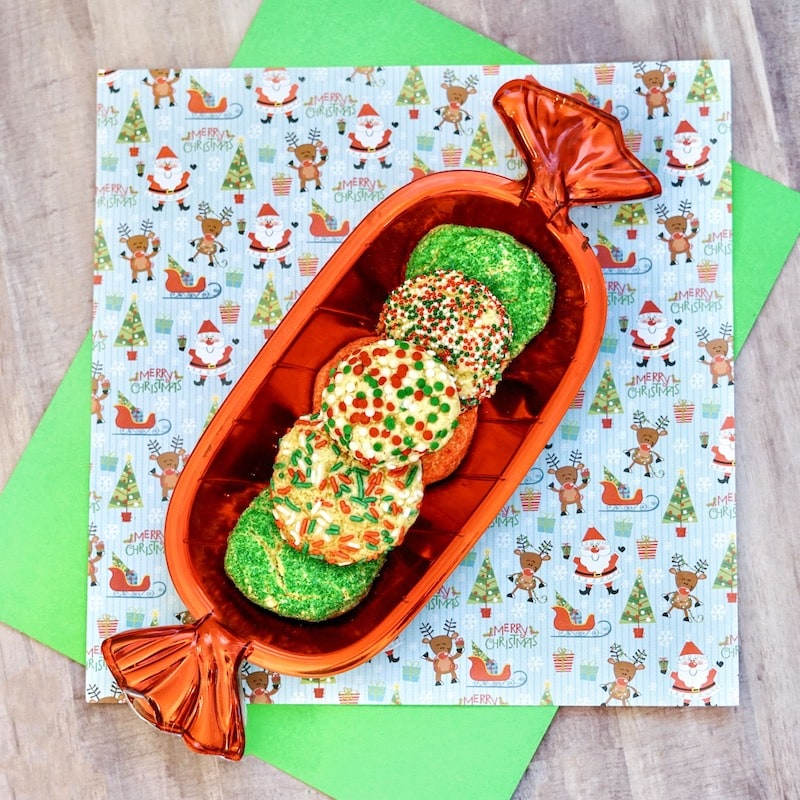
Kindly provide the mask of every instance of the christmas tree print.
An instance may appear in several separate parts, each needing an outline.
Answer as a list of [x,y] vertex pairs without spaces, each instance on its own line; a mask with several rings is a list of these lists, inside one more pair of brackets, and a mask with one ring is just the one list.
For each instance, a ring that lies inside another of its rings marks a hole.
[[246,156],[242,137],[238,142],[237,148],[227,172],[226,176],[221,186],[222,190],[237,192],[236,202],[240,202],[244,199],[241,194],[244,190],[255,189],[255,182]]
[[655,620],[652,608],[642,578],[642,570],[638,569],[633,586],[620,618],[620,624],[631,624],[635,626],[633,635],[637,638],[641,638],[644,633],[643,623],[653,623]]
[[142,112],[138,96],[138,92],[134,92],[133,99],[117,139],[117,144],[126,144],[130,145],[130,154],[134,156],[138,155],[138,145],[142,143],[146,143],[150,142],[150,138]]
[[494,570],[491,563],[490,556],[491,551],[487,549],[477,577],[467,600],[467,604],[482,604],[481,614],[484,618],[492,615],[488,604],[502,603],[502,597]]
[[131,517],[130,509],[143,507],[143,502],[133,469],[130,455],[128,455],[122,471],[109,503],[109,508],[121,509],[122,521],[130,521]]
[[283,313],[279,302],[275,285],[273,273],[269,273],[267,282],[264,290],[258,303],[251,321],[251,326],[265,326],[265,338],[271,333],[277,324],[282,317]]
[[[686,98],[686,103],[700,103],[704,105],[713,101],[720,101],[721,97],[708,60],[702,60],[699,66]],[[701,107],[700,112],[702,116],[708,113],[708,109]]]
[[401,701],[399,684],[394,684],[393,688],[393,692],[391,698],[391,704],[396,705],[402,705]]
[[608,428],[612,427],[612,420],[610,415],[624,413],[616,385],[610,369],[610,362],[606,362],[604,370],[598,387],[589,409],[587,413],[595,415],[603,415],[602,426]]
[[539,703],[540,706],[553,706],[554,704],[551,691],[551,685],[549,681],[544,682],[544,688],[542,696]]
[[113,263],[106,239],[104,234],[101,220],[98,219],[94,234],[93,267],[96,272],[100,272],[113,270]]
[[396,105],[410,106],[409,111],[409,115],[413,120],[418,117],[418,111],[417,106],[426,105],[430,104],[430,99],[422,77],[420,69],[416,66],[412,66],[409,70],[396,101]]
[[732,168],[731,161],[730,158],[727,162],[713,197],[714,200],[721,200],[730,201],[732,197]]
[[124,320],[113,345],[128,348],[131,360],[136,359],[136,351],[130,348],[144,347],[148,345],[148,341],[140,314],[138,308],[136,296],[134,294]]
[[497,166],[497,159],[489,134],[486,122],[486,115],[481,113],[479,125],[474,137],[467,156],[464,162],[464,166],[481,168]]
[[683,470],[680,470],[678,479],[662,521],[665,524],[675,523],[678,536],[685,536],[686,531],[685,524],[690,522],[695,523],[698,519],[687,486]]
[[214,96],[209,92],[199,83],[195,77],[190,76],[190,89],[201,95],[203,101],[206,106],[210,106],[214,105]]
[[637,235],[636,226],[646,225],[649,221],[645,211],[644,206],[641,202],[635,202],[621,204],[613,222],[613,226],[626,227],[628,239],[635,239]]
[[736,590],[738,583],[738,562],[735,536],[731,536],[718,572],[713,584],[713,589],[727,589],[728,602],[736,602],[737,595]]
[[220,403],[220,399],[218,395],[213,395],[211,404],[203,426],[203,430],[208,427],[212,419],[218,410]]

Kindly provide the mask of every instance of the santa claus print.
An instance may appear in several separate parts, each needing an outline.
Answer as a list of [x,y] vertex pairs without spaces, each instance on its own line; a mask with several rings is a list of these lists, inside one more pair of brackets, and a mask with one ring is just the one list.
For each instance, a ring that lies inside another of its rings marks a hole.
[[[694,698],[700,698],[706,707],[711,705],[711,697],[720,690],[716,682],[717,668],[709,666],[709,660],[693,642],[687,640],[679,656],[677,669],[669,674],[673,682],[672,693],[681,700],[683,706],[689,706]],[[717,662],[716,666],[721,667],[723,662]]]
[[[684,120],[678,124],[672,140],[672,147],[664,152],[668,160],[665,166],[666,172],[675,178],[672,182],[672,186],[677,187],[682,185],[685,178],[695,176],[702,186],[706,186],[711,183],[705,176],[712,162],[709,157],[710,147],[704,143],[703,138],[688,121]],[[715,143],[716,139],[711,139],[711,144]]]
[[286,226],[278,213],[269,203],[264,203],[261,208],[255,222],[255,230],[248,233],[250,241],[249,249],[257,259],[252,266],[256,269],[262,269],[266,261],[277,260],[283,268],[288,269],[292,265],[285,260],[293,249],[291,238],[292,230]]
[[633,339],[631,346],[632,351],[641,357],[636,364],[641,367],[646,367],[651,357],[661,357],[665,366],[674,366],[675,362],[670,359],[670,354],[674,352],[677,346],[674,340],[675,326],[669,325],[665,316],[659,307],[652,300],[647,300],[641,307],[635,328],[631,329],[630,334]]
[[618,578],[620,573],[617,567],[618,554],[614,552],[608,542],[596,528],[590,526],[583,538],[578,555],[572,558],[575,565],[574,579],[584,584],[584,588],[580,590],[580,594],[589,595],[593,586],[600,584],[605,585],[608,594],[617,594],[620,590],[613,587],[613,582]]
[[198,376],[194,381],[195,385],[202,386],[209,376],[218,376],[222,385],[228,386],[233,382],[227,378],[227,374],[233,364],[231,356],[233,349],[231,345],[227,344],[224,336],[210,320],[206,320],[201,324],[196,337],[194,346],[188,350],[191,359],[187,369]]
[[349,149],[358,160],[354,164],[355,169],[363,169],[368,159],[377,159],[382,168],[388,168],[392,165],[385,160],[392,148],[390,140],[393,132],[391,128],[386,126],[377,111],[370,104],[364,104],[359,111],[355,124],[355,130],[348,134],[350,141]]
[[728,483],[734,472],[735,466],[735,421],[733,416],[727,416],[720,429],[717,444],[710,448],[714,456],[712,466],[722,476],[717,479],[719,483]]
[[180,209],[189,211],[190,205],[185,203],[186,197],[190,194],[189,181],[191,173],[183,168],[180,160],[171,148],[164,146],[159,151],[154,162],[153,173],[146,176],[148,183],[148,193],[154,202],[153,210],[161,211],[166,203],[171,202],[177,203]]
[[264,69],[262,76],[262,86],[255,89],[257,107],[263,111],[265,116],[261,118],[261,123],[268,124],[272,122],[272,118],[278,114],[283,114],[290,123],[296,123],[299,119],[291,113],[300,105],[297,95],[299,85],[293,82],[287,69],[282,67],[269,67]]

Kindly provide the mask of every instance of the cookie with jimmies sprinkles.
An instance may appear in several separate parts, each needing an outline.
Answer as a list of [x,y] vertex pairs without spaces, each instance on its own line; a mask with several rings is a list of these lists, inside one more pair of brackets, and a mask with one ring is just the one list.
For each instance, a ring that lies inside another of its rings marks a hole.
[[344,566],[378,559],[401,542],[418,514],[423,495],[422,470],[418,463],[410,463],[392,471],[379,467],[368,468],[351,457],[345,449],[329,438],[319,415],[301,417],[280,441],[270,485],[275,521],[282,537],[287,544],[305,554],[339,566]]
[[508,362],[512,331],[508,313],[503,305],[484,285],[455,270],[442,270],[429,274],[422,274],[406,280],[389,295],[381,311],[377,332],[388,338],[405,340],[428,349],[452,369],[462,405],[477,405],[480,400],[493,394]]
[[320,412],[328,435],[366,466],[382,466],[391,470],[417,461],[424,453],[441,449],[454,434],[461,408],[455,381],[446,365],[425,349],[404,341],[382,339],[359,348],[342,360],[331,373],[323,392]]

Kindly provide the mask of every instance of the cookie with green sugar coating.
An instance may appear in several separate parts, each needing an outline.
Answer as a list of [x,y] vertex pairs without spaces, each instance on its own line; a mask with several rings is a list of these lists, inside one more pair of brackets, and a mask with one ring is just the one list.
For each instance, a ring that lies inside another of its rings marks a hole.
[[422,238],[413,251],[406,268],[406,279],[443,270],[456,270],[486,286],[504,305],[511,321],[512,333],[509,351],[511,357],[518,355],[529,341],[545,327],[552,309],[555,295],[555,282],[551,272],[536,253],[507,233],[493,229],[445,224],[432,229]]
[[256,497],[242,514],[229,537],[224,562],[225,572],[243,595],[253,603],[283,617],[314,622],[326,620],[342,614],[354,607],[367,595],[385,560],[383,556],[375,560],[347,566],[336,566],[293,549],[282,539],[274,519],[270,491],[266,489]]

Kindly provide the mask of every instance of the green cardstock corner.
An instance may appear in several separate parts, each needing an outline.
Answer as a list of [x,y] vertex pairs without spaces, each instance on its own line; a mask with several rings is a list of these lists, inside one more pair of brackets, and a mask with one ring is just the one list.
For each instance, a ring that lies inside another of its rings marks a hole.
[[[557,710],[553,707],[444,707],[352,708],[274,705],[248,708],[247,751],[340,800],[364,797],[366,787],[380,787],[381,796],[419,800],[439,793],[428,777],[447,762],[447,790],[461,798],[510,796]],[[0,498],[0,523],[5,551],[0,564],[0,620],[79,662],[85,662],[86,549],[90,420],[88,402],[92,341],[87,336]],[[411,0],[388,0],[381,5],[381,16],[367,15],[355,0],[318,0],[314,10],[325,22],[327,37],[297,27],[289,3],[264,2],[235,58],[233,66],[286,65],[320,66],[349,64],[356,58],[366,64],[467,64],[532,63],[526,58],[459,25]],[[734,286],[736,353],[740,350],[800,231],[800,194],[737,163],[734,167]],[[341,768],[356,746],[360,757],[358,770]],[[307,757],[308,736],[326,745],[315,749],[315,759]],[[447,746],[442,747],[442,731],[447,731]]]

